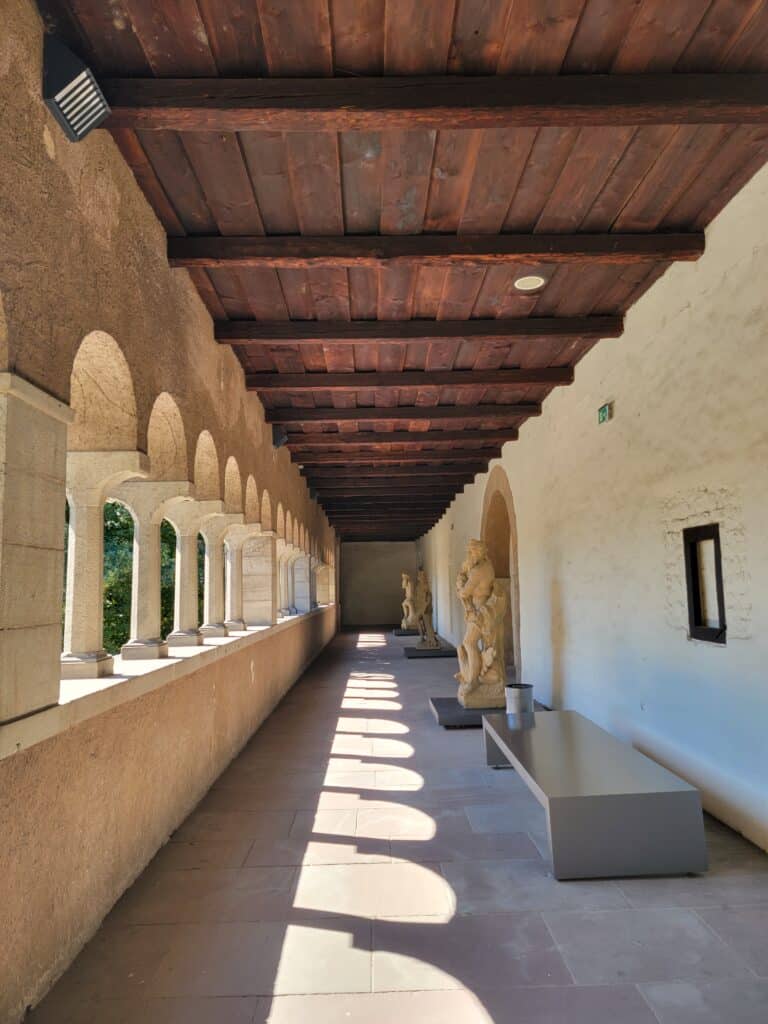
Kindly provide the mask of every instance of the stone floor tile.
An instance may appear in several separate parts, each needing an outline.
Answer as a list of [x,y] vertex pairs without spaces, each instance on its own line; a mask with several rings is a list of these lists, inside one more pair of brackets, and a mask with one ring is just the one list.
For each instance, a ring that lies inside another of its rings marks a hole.
[[319,839],[324,836],[341,837],[355,837],[358,812],[354,810],[345,810],[301,811],[296,813],[294,820],[290,829],[290,838]]
[[655,1013],[660,1024],[764,1024],[768,1019],[768,981],[740,979],[736,981],[721,981],[709,983],[673,982],[640,985],[640,989]]
[[145,873],[117,904],[110,916],[119,924],[166,924],[190,922],[284,920],[288,918],[294,894],[297,870],[293,867],[274,866],[234,869],[202,869],[195,871],[186,870]]
[[337,839],[329,835],[324,841],[298,837],[279,840],[257,840],[250,847],[245,866],[292,865],[322,865],[345,864],[390,863],[392,859],[389,840],[354,839],[345,842],[341,836]]
[[442,865],[443,874],[455,893],[458,914],[500,913],[516,910],[556,910],[609,908],[626,906],[626,900],[616,885],[609,881],[581,881],[557,882],[547,865],[540,860],[492,860],[469,862],[447,862]]
[[180,999],[118,999],[83,1002],[68,1009],[51,1005],[50,1010],[43,1004],[38,1011],[33,1011],[27,1018],[28,1024],[252,1024],[258,1015],[259,1001],[257,997],[228,997],[224,998]]
[[695,876],[660,878],[640,878],[620,880],[619,885],[632,906],[681,907],[702,908],[724,906],[762,905],[768,908],[768,873],[743,871],[719,871],[716,867],[704,875]]
[[470,830],[466,814],[462,808],[427,810],[403,804],[392,803],[378,808],[359,809],[357,817],[357,836],[364,838],[428,840],[435,836],[468,835]]
[[370,922],[354,919],[349,921],[339,917],[326,920],[307,919],[300,924],[269,922],[174,926],[176,933],[152,980],[150,994],[154,996],[221,996],[289,994],[371,991]]
[[151,863],[149,871],[180,870],[193,870],[203,868],[235,868],[243,866],[253,842],[249,839],[239,840],[204,840],[185,842],[169,842],[160,850]]
[[636,988],[631,986],[591,988],[562,987],[522,988],[473,992],[454,990],[298,997],[287,996],[261,1001],[254,1024],[325,1024],[493,1024],[659,1024]]
[[408,921],[375,920],[373,927],[373,991],[394,991],[491,987],[506,988],[524,985],[569,985],[572,979],[540,915],[526,912],[517,914],[459,917],[443,922],[425,918],[415,918]]
[[545,913],[544,918],[575,979],[578,984],[608,984],[675,980],[702,981],[724,978],[750,978],[751,974],[743,960],[710,930],[694,912],[683,909],[663,908]]
[[527,833],[479,834],[466,835],[438,835],[429,840],[416,841],[405,839],[393,839],[391,843],[391,851],[394,858],[409,862],[441,862],[492,860],[541,859],[539,852]]
[[761,907],[747,907],[701,910],[697,913],[709,926],[712,930],[741,956],[758,976],[768,979],[768,906]]
[[295,908],[306,913],[318,913],[353,915],[368,918],[383,916],[450,916],[454,910],[453,894],[436,865],[393,863],[389,864],[359,865],[308,866],[300,868],[294,904]]
[[503,800],[495,796],[490,796],[485,803],[475,803],[467,807],[467,814],[472,830],[479,833],[524,832],[546,828],[546,818],[544,810],[527,790],[523,793],[519,791],[510,794]]
[[173,835],[171,841],[188,842],[202,840],[237,840],[263,838],[280,838],[289,836],[296,815],[294,811],[273,811],[251,812],[239,810],[224,812],[206,812],[195,810]]

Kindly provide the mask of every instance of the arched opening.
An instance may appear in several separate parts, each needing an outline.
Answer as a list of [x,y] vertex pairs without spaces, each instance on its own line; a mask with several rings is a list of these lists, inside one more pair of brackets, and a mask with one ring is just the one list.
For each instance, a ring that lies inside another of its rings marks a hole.
[[519,682],[521,678],[519,632],[519,589],[516,523],[512,493],[507,476],[502,467],[496,466],[490,474],[484,497],[481,536],[487,547],[489,556],[497,579],[503,584],[507,597],[507,610],[505,618],[505,660],[510,680]]
[[119,501],[110,500],[104,503],[103,514],[104,540],[103,555],[103,648],[110,654],[117,654],[130,637],[134,531],[134,521],[130,510]]
[[162,392],[155,401],[149,420],[147,437],[148,453],[150,460],[152,478],[158,480],[188,480],[188,457],[186,436],[182,416],[174,399],[168,392]]
[[198,533],[197,538],[197,617],[198,625],[205,621],[204,614],[205,563],[206,561],[206,548],[205,539],[202,533]]
[[176,582],[176,549],[177,541],[176,532],[173,526],[167,519],[163,519],[160,526],[161,548],[161,635],[164,639],[173,631],[174,623],[175,590]]

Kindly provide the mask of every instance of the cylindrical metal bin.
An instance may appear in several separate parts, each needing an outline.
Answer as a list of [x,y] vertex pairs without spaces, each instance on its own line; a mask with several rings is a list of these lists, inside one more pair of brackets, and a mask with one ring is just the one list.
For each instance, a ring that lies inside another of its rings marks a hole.
[[506,702],[506,710],[509,715],[531,714],[534,710],[533,685],[520,683],[519,684],[509,684],[505,686]]

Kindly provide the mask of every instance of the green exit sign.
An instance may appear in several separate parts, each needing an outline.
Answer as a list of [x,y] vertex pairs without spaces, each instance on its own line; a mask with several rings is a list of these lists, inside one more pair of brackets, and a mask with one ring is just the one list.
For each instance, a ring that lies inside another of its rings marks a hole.
[[601,406],[598,411],[598,424],[603,424],[613,418],[613,402],[608,402]]

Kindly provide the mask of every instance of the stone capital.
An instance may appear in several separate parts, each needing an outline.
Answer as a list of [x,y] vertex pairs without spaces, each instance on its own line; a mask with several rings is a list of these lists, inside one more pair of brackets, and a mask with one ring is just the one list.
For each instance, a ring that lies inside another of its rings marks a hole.
[[171,509],[167,517],[180,536],[195,535],[201,531],[205,523],[212,516],[223,516],[223,502],[219,499],[212,500],[196,500],[184,501]]
[[201,525],[200,530],[207,544],[223,543],[229,530],[243,526],[243,513],[216,513],[206,517]]
[[138,451],[76,451],[67,453],[66,484],[67,495],[71,502],[85,506],[101,505],[104,501],[107,493],[133,477],[143,478],[147,476],[150,468],[148,456]]
[[224,533],[223,539],[227,548],[234,551],[241,547],[247,541],[256,537],[263,536],[259,523],[240,523],[238,522],[228,526]]
[[180,503],[194,498],[194,486],[191,481],[129,480],[109,490],[107,497],[121,502],[127,506],[139,520],[158,524]]

